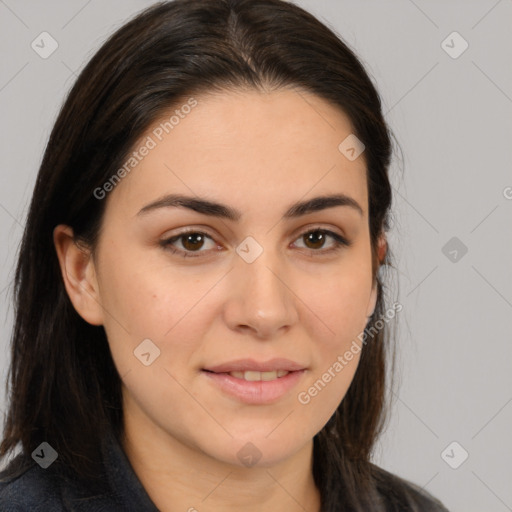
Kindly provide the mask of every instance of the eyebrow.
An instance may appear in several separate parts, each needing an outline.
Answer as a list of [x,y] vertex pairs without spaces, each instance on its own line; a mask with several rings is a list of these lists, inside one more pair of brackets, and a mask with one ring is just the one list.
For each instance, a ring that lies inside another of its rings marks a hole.
[[[177,194],[169,194],[146,205],[136,215],[141,216],[150,212],[161,208],[178,207],[186,208],[205,215],[234,221],[238,221],[242,216],[242,212],[227,205],[200,198]],[[335,194],[316,197],[305,201],[295,203],[290,206],[283,215],[283,219],[287,219],[296,218],[311,213],[330,208],[341,206],[348,207],[355,210],[362,216],[364,212],[355,199],[343,194]]]

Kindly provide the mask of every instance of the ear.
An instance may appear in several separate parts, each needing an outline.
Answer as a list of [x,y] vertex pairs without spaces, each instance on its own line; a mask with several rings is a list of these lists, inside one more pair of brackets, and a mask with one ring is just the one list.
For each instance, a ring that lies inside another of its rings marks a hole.
[[373,285],[370,297],[366,316],[368,321],[373,314],[376,306],[377,298],[377,285],[376,280]]
[[53,234],[53,239],[59,262],[64,283],[67,293],[76,311],[85,321],[93,325],[103,325],[103,309],[101,305],[93,259],[90,251],[78,246],[75,241],[72,228],[62,224],[55,227]]
[[[387,242],[385,236],[381,235],[379,238],[377,251],[378,259],[377,266],[378,264],[377,271],[381,264],[382,265],[384,260],[387,253]],[[373,314],[375,309],[378,296],[377,289],[377,280],[375,279],[373,284],[368,306],[367,312],[367,316],[368,320]]]

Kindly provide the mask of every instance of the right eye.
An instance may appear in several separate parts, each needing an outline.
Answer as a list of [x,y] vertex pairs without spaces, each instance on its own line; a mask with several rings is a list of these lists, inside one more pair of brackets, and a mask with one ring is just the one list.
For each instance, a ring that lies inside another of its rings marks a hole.
[[[204,244],[206,239],[211,240],[215,244],[213,238],[203,232],[195,230],[186,230],[172,237],[161,241],[160,244],[164,249],[169,250],[174,254],[178,254],[184,257],[198,257],[200,254],[209,251],[200,251]],[[178,241],[180,241],[183,249],[176,248],[174,245]],[[199,253],[199,254],[192,254],[194,253]]]

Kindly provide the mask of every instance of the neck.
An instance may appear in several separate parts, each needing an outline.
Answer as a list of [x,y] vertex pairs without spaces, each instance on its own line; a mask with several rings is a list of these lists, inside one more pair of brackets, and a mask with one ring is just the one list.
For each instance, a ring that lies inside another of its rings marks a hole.
[[264,510],[270,512],[320,512],[320,494],[313,480],[312,465],[313,440],[289,458],[270,467],[239,467],[220,461],[191,446],[186,445],[154,425],[148,430],[140,428],[140,424],[125,416],[124,431],[121,443],[135,472],[155,506],[162,512],[201,512],[205,510],[212,512],[233,512],[241,510],[252,512]]

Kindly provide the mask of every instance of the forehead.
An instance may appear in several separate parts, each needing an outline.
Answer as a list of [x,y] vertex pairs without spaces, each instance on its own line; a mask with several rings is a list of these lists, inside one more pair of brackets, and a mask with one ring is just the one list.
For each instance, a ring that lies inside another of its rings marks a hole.
[[265,93],[254,91],[230,91],[184,98],[166,112],[146,130],[133,149],[139,155],[131,157],[131,169],[112,192],[111,202],[124,205],[123,210],[135,213],[146,203],[168,193],[182,193],[215,199],[243,211],[270,211],[304,197],[335,193],[342,193],[353,197],[367,212],[366,177],[364,154],[354,160],[348,159],[338,147],[353,132],[349,118],[342,110],[305,91],[286,89]]

